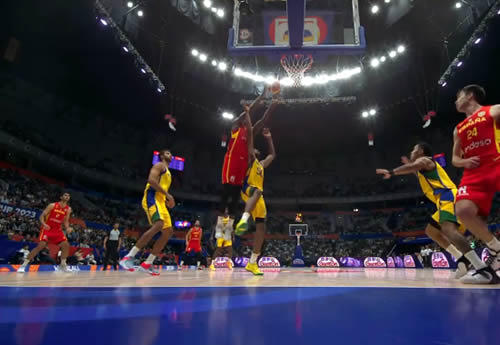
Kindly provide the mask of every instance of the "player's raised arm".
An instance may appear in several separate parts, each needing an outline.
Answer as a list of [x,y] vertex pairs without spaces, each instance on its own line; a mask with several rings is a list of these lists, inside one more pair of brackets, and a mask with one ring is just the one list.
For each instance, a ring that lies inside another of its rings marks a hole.
[[[262,100],[264,96],[265,92],[264,92],[256,98],[250,105],[251,106],[243,105],[245,109],[247,106],[248,108],[250,116],[262,103]],[[246,110],[244,110],[235,120],[234,118],[232,125],[233,129],[241,126],[245,120],[246,116]]]
[[427,157],[421,157],[412,162],[410,162],[394,169],[390,171],[386,169],[376,169],[376,174],[383,175],[383,179],[389,179],[393,176],[398,175],[405,175],[415,173],[422,170],[431,170],[435,167],[435,163],[431,159]]
[[251,164],[255,158],[254,149],[254,145],[253,132],[251,120],[250,115],[250,109],[248,106],[244,105],[245,111],[245,126],[247,127],[248,137],[247,135],[248,156],[249,164]]
[[497,122],[497,125],[500,125],[500,104],[495,105],[491,106],[490,110],[490,114],[493,119]]
[[269,153],[265,159],[261,161],[261,163],[265,169],[266,168],[272,163],[276,156],[276,153],[270,130],[268,128],[264,128],[263,133],[264,138],[267,140]]
[[42,213],[39,218],[39,220],[41,224],[44,229],[48,229],[50,228],[45,222],[49,213],[53,210],[54,206],[55,206],[54,203],[50,203],[45,209]]
[[272,103],[269,107],[265,112],[262,118],[255,123],[253,127],[253,133],[255,136],[257,132],[258,134],[266,124],[272,114],[279,103],[277,98],[273,97]]

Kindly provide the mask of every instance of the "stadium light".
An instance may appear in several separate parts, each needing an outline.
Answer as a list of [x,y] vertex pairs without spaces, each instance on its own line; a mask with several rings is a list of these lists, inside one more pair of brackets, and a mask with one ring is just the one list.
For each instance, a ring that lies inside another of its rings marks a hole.
[[223,9],[218,9],[217,12],[217,16],[221,18],[225,17],[224,16],[224,14],[225,14]]
[[458,9],[460,9],[462,7],[462,3],[458,1],[455,3],[455,8]]
[[163,91],[159,88],[157,88],[157,92],[160,93]]
[[133,2],[129,1],[128,3],[127,1],[127,6],[128,8],[132,8],[134,6]]
[[202,54],[199,55],[199,57],[200,61],[205,62],[207,59],[207,55],[202,53]]
[[387,4],[391,2],[391,0],[385,0],[383,1]]
[[139,10],[137,13],[137,14],[139,17],[143,17],[144,13],[142,10]]
[[192,49],[191,54],[194,56],[198,56],[199,54],[198,50],[194,49]]
[[217,66],[217,61],[216,60],[212,60],[211,64],[213,65],[211,66],[215,66],[213,67]]
[[399,45],[397,48],[397,52],[400,53],[406,52],[405,51],[405,46],[403,45]]
[[204,0],[203,4],[206,8],[210,8],[212,5],[212,4],[211,0]]
[[129,49],[125,46],[123,46],[122,48],[127,54],[129,51]]
[[211,10],[214,14],[215,13],[217,12],[217,8],[213,7],[212,6]]
[[369,112],[369,113],[370,116],[374,116],[376,114],[376,110],[375,109],[371,109]]
[[474,42],[475,46],[476,45],[480,43],[482,39],[481,38],[477,38]]
[[375,68],[379,66],[380,62],[378,58],[373,58],[370,63],[372,67],[374,67]]
[[218,65],[218,69],[222,71],[225,71],[227,68],[227,64],[224,62],[220,62]]
[[392,58],[396,57],[397,53],[397,52],[393,50],[389,52],[389,57]]
[[378,13],[380,9],[378,5],[373,5],[371,8],[371,13],[374,14]]
[[441,86],[444,87],[448,84],[447,83],[446,81],[442,83]]
[[463,64],[462,60],[461,62],[460,60],[457,64],[457,67],[461,67]]
[[102,25],[107,26],[108,26],[108,25],[107,21],[101,18],[100,21],[102,24]]
[[368,111],[363,111],[362,113],[362,117],[365,118],[367,118],[369,115]]
[[223,112],[222,115],[223,118],[229,120],[230,120],[234,119],[234,115],[230,113],[226,112]]
[[382,63],[386,61],[386,57],[384,56],[383,55],[380,59],[380,63],[381,61]]
[[144,74],[146,74],[146,70],[143,68],[141,68],[140,71]]

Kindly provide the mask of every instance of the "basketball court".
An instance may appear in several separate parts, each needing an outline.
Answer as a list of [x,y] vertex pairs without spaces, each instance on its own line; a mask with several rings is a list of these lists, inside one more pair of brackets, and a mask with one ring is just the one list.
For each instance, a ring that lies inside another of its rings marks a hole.
[[498,286],[464,286],[452,279],[452,270],[424,269],[355,269],[341,268],[325,273],[319,273],[307,268],[282,268],[280,273],[267,273],[262,277],[256,277],[240,269],[229,271],[163,271],[159,277],[121,271],[60,273],[55,272],[2,273],[0,277],[0,336],[2,344],[75,344],[103,343],[137,344],[165,344],[174,338],[178,344],[298,344],[329,343],[352,344],[490,344],[496,337],[495,317],[500,311],[499,303],[500,293]]

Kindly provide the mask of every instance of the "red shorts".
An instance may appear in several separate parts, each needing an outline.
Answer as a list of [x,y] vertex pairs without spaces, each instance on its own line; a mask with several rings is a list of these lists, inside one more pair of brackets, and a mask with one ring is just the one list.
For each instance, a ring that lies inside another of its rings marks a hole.
[[242,186],[245,178],[248,166],[248,157],[244,155],[240,154],[233,153],[230,155],[226,152],[222,173],[222,184],[228,184]]
[[188,253],[192,251],[198,253],[200,253],[202,249],[201,250],[201,246],[199,242],[195,242],[193,243],[189,243],[187,248],[186,251]]
[[479,210],[479,215],[484,216],[488,216],[490,213],[494,196],[497,191],[500,191],[500,164],[493,164],[486,166],[481,166],[478,168],[465,170],[457,193],[456,202],[463,200],[469,200],[475,203]]
[[42,229],[40,233],[39,241],[43,241],[52,244],[59,244],[62,242],[67,241],[67,239],[64,234],[62,230],[54,230],[50,229],[48,230],[44,230]]

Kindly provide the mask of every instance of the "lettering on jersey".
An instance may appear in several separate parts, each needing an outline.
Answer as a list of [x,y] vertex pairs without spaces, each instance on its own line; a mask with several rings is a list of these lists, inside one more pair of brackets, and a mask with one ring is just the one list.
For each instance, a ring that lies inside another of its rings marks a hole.
[[492,140],[488,138],[479,141],[475,141],[470,144],[466,147],[464,148],[464,152],[466,153],[471,150],[476,149],[480,147],[488,146],[492,144]]
[[465,196],[470,194],[467,191],[467,186],[461,186],[458,190],[458,196]]
[[471,119],[469,120],[457,130],[459,134],[461,133],[468,128],[478,123],[487,121],[485,117],[476,117],[475,119]]

